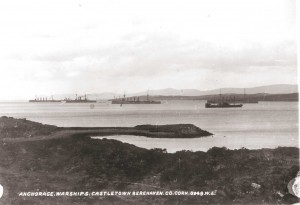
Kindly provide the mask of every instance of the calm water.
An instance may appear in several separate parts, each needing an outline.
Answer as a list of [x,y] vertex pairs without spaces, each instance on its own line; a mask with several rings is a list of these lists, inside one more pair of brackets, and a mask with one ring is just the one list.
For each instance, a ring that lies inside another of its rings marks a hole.
[[119,140],[147,148],[166,148],[170,151],[174,151],[182,149],[193,150],[205,150],[213,146],[225,146],[229,148],[236,148],[245,147],[251,149],[265,147],[290,146],[298,146],[298,102],[260,102],[257,104],[246,104],[241,108],[213,109],[204,109],[204,101],[166,101],[162,104],[158,105],[124,105],[121,107],[118,105],[95,103],[94,109],[90,109],[90,104],[73,104],[51,103],[0,103],[0,116],[5,115],[20,118],[24,118],[43,123],[66,127],[71,126],[93,127],[96,126],[119,126],[117,127],[133,126],[143,124],[163,124],[190,123],[215,134],[215,136],[206,138],[185,140],[177,139],[153,139],[131,136],[116,136]]
[[165,138],[161,139],[157,138],[149,138],[141,136],[123,135],[115,135],[117,136],[91,137],[97,139],[101,139],[105,138],[118,140],[126,143],[133,144],[139,147],[150,149],[156,148],[167,149],[167,151],[171,153],[182,150],[201,151],[206,151],[212,147],[226,147],[230,149],[238,149],[244,147],[249,149],[270,148],[275,148],[279,146],[296,146],[299,139],[291,137],[288,141],[284,135],[270,138],[266,137],[255,136],[251,137],[244,137],[232,135],[225,137],[221,135],[216,135],[209,137],[200,138],[184,139],[169,139]]

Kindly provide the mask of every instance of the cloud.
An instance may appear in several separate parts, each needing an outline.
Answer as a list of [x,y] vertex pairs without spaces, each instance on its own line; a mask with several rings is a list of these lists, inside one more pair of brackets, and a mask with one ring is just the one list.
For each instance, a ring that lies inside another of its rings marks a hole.
[[[72,92],[82,90],[89,92],[124,90],[125,86],[133,92],[145,89],[157,89],[166,87],[207,89],[228,86],[258,86],[267,82],[271,84],[280,83],[296,83],[297,64],[296,60],[295,1],[253,0],[231,0],[227,1],[217,0],[197,1],[167,0],[163,2],[156,0],[147,0],[142,2],[135,0],[120,2],[116,0],[106,1],[96,1],[88,0],[81,2],[82,8],[75,2],[70,0],[41,2],[32,0],[28,3],[6,1],[0,9],[0,23],[2,30],[0,34],[0,66],[1,70],[0,81],[1,86],[15,85],[14,92],[10,95],[26,95],[26,90],[31,93],[50,92]],[[22,92],[18,92],[18,87],[22,87]]]
[[35,60],[49,63],[67,70],[70,68],[74,69],[84,77],[88,73],[97,74],[103,74],[110,77],[143,77],[168,75],[179,71],[183,72],[189,70],[200,69],[205,69],[217,72],[222,72],[226,71],[235,72],[250,72],[254,70],[269,68],[277,69],[281,67],[296,67],[296,42],[291,40],[287,40],[270,45],[254,42],[245,43],[238,48],[232,48],[227,45],[221,45],[217,46],[210,43],[198,41],[187,41],[181,42],[174,37],[141,33],[135,35],[125,36],[120,43],[112,47],[97,47],[86,49],[85,48],[76,50],[51,53],[44,55],[40,55],[32,58],[33,62]]

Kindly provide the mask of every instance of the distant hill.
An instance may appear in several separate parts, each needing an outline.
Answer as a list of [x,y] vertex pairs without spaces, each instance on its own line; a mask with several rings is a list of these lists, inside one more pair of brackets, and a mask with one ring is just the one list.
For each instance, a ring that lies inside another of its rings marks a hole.
[[[227,93],[244,94],[244,89],[246,93],[247,94],[267,93],[269,94],[280,94],[297,93],[298,91],[298,85],[282,84],[278,84],[274,85],[262,86],[250,88],[222,88],[221,91],[223,93]],[[219,94],[220,90],[220,89],[216,90],[206,91],[210,94]]]
[[[298,91],[298,85],[294,84],[274,84],[276,85],[271,85],[263,86],[248,88],[224,88],[209,90],[203,91],[195,89],[184,89],[180,90],[171,88],[158,90],[150,90],[149,93],[151,95],[175,96],[198,96],[207,95],[220,94],[220,89],[222,94],[231,93],[240,94],[244,94],[244,91],[248,94],[266,93],[271,94],[280,94],[297,93]],[[147,91],[143,92],[133,94],[135,95],[146,95]]]
[[[245,94],[247,95],[241,94],[230,94],[226,93],[228,94],[222,94],[222,98],[227,101],[231,102],[235,101],[236,102],[244,102],[265,101],[292,101],[297,102],[298,100],[298,93],[280,94],[268,94],[264,93],[252,94]],[[219,99],[219,94],[215,94],[213,95],[192,96],[151,96],[151,100],[158,100],[162,101],[167,100],[201,100],[218,101]],[[140,99],[142,100],[147,97],[143,96]]]
[[[221,90],[221,94],[244,94],[245,91],[247,95],[254,94],[260,94],[258,93],[267,94],[287,94],[298,93],[298,85],[294,84],[274,84],[276,85],[271,85],[255,87],[247,88],[223,88],[203,91],[195,89],[176,89],[170,88],[155,90],[149,90],[149,95],[152,96],[196,96],[219,95]],[[103,99],[112,99],[115,97],[123,97],[124,93],[118,93],[107,92],[103,93],[97,93],[87,94],[88,99],[95,99],[99,100]],[[58,95],[53,95],[54,99],[59,99],[61,100],[67,97],[70,98],[75,98],[75,94],[60,94]],[[137,96],[147,96],[148,90],[143,92],[133,93],[126,93],[126,97]],[[85,95],[81,93],[77,95]],[[39,96],[42,97],[47,97],[45,96]],[[49,97],[51,96],[46,96]]]

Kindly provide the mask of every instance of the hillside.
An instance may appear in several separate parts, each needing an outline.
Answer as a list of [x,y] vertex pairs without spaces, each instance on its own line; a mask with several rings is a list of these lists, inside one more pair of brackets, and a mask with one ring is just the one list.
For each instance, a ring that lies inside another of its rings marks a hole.
[[52,134],[60,130],[62,129],[55,126],[50,125],[46,125],[36,122],[31,121],[24,119],[17,119],[10,117],[3,116],[1,117],[0,118],[0,139],[3,138],[30,138],[36,136],[47,136]]
[[[206,152],[200,152],[182,151],[171,154],[162,149],[154,149],[148,150],[114,140],[102,139],[93,139],[89,137],[92,132],[105,135],[114,132],[120,132],[119,128],[114,129],[110,128],[86,128],[70,128],[60,130],[56,127],[33,122],[27,120],[1,117],[0,148],[0,181],[5,190],[0,204],[43,204],[47,205],[70,204],[138,204],[169,204],[287,204],[297,203],[298,199],[287,192],[287,183],[294,178],[299,170],[299,149],[295,147],[281,147],[273,149],[247,150],[249,149],[229,150],[225,148],[212,148]],[[58,197],[35,197],[17,196],[21,192],[64,192],[62,191],[83,192],[116,191],[188,191],[213,193],[213,195],[201,196],[104,196],[84,196],[72,197],[68,196]],[[167,132],[173,132],[177,134],[192,135],[202,130],[190,124],[183,124],[176,127],[169,125],[158,126],[144,125],[134,127],[135,131],[144,131],[155,134]],[[34,135],[29,137],[23,135],[25,129]],[[37,138],[39,134],[43,134],[44,138]],[[16,140],[4,140],[8,137]],[[61,133],[55,136],[55,132]]]
[[[0,183],[6,188],[0,203],[17,205],[32,204],[56,205],[61,204],[153,204],[217,204],[290,204],[298,202],[297,198],[287,192],[287,183],[297,175],[299,168],[299,148],[286,148],[251,150],[244,149],[236,150],[229,150],[225,148],[213,148],[206,152],[199,152],[181,151],[173,154],[169,154],[160,149],[147,150],[113,140],[102,139],[102,140],[75,136],[71,137],[37,141],[12,142],[0,143]],[[109,196],[53,197],[19,197],[18,192],[71,191],[75,192],[124,191],[176,191],[175,190],[213,192],[217,195],[209,196]],[[257,183],[259,188],[252,186]]]

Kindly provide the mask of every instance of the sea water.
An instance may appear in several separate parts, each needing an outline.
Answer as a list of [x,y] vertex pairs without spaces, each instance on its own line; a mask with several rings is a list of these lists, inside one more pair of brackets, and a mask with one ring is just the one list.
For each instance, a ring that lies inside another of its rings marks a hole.
[[[280,146],[290,146],[299,147],[298,142],[298,102],[262,102],[250,104],[246,104],[241,108],[205,108],[205,102],[193,100],[164,101],[160,104],[119,105],[103,103],[93,103],[94,107],[89,103],[50,103],[4,102],[0,103],[0,116],[9,116],[19,118],[26,118],[33,121],[65,127],[130,127],[143,124],[151,124],[153,125],[186,123],[195,125],[214,134],[213,137],[186,139],[162,139],[148,138],[133,136],[115,136],[110,138],[117,138],[121,141],[126,142],[147,148],[166,148],[171,152],[183,149],[196,151],[199,150],[206,150],[214,146],[224,146],[230,148],[239,148],[243,147],[251,149],[262,148],[272,148]],[[140,143],[141,140],[147,144]]]

